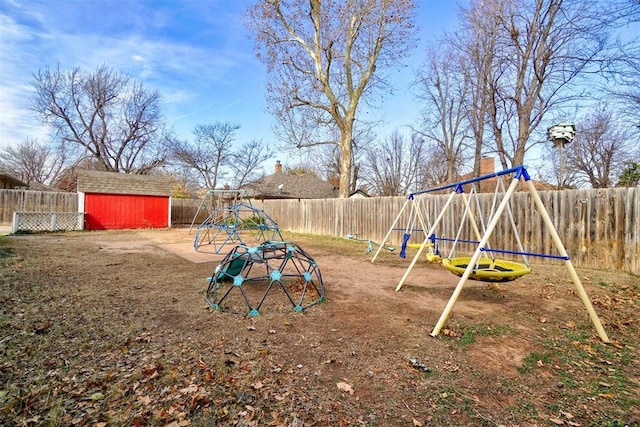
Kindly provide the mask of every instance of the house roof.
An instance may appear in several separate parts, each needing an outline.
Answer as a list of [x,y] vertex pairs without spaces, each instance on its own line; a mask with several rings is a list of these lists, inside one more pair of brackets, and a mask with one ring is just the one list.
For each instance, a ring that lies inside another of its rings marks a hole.
[[349,196],[350,198],[354,197],[358,197],[369,198],[370,196],[368,193],[360,189],[357,189],[357,190],[350,193]]
[[12,175],[5,172],[0,172],[0,188],[8,188],[23,187],[27,187],[28,184],[24,182]]
[[78,170],[77,187],[77,192],[111,194],[126,194],[147,195],[170,196],[172,193],[172,183],[164,177],[160,177],[135,174],[128,174],[112,172],[105,172],[89,170]]
[[269,175],[242,187],[248,191],[248,197],[259,199],[309,199],[332,198],[337,197],[337,191],[331,183],[322,180],[311,174],[306,174],[292,175],[276,172],[275,174]]
[[55,188],[49,185],[39,183],[35,182],[32,182],[29,186],[29,190],[41,191],[54,192],[66,192],[66,190],[58,189],[60,188]]

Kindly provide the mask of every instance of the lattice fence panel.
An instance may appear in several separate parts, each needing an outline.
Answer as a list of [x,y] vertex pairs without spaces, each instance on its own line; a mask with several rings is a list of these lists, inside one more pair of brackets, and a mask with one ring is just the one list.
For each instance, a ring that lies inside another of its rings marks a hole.
[[13,219],[13,234],[21,231],[40,232],[47,231],[51,232],[58,231],[74,231],[83,229],[84,217],[84,213],[70,212],[15,212]]

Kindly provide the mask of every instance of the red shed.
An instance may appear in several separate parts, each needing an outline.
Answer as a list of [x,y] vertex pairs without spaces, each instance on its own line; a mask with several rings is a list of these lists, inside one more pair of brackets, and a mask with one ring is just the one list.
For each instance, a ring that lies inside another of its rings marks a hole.
[[172,188],[171,184],[167,179],[153,176],[82,170],[78,174],[77,189],[79,196],[78,210],[85,213],[85,229],[92,230],[146,228],[165,228],[171,226],[171,196]]

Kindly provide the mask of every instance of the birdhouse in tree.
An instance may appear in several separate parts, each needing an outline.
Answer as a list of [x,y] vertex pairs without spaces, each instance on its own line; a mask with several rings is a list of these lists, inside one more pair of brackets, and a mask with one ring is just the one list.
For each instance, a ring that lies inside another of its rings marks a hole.
[[548,128],[547,132],[549,140],[553,142],[556,145],[564,145],[572,142],[575,136],[576,130],[575,125],[571,123],[560,123],[555,125]]

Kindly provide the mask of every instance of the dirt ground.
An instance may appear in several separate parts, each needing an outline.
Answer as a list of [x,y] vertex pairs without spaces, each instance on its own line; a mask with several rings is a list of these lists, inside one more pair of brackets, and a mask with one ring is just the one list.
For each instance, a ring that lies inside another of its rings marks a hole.
[[350,425],[402,426],[453,425],[518,426],[538,425],[597,426],[639,425],[640,383],[639,343],[640,281],[637,276],[607,271],[577,270],[612,344],[602,343],[563,265],[532,264],[533,273],[505,284],[468,281],[438,338],[429,336],[459,279],[440,266],[419,260],[400,293],[394,290],[411,261],[385,250],[373,265],[365,243],[317,236],[284,234],[311,255],[320,268],[326,292],[325,301],[299,314],[280,300],[267,298],[257,317],[243,317],[211,309],[205,300],[206,281],[227,250],[218,255],[208,245],[195,252],[192,233],[185,229],[64,233],[0,237],[0,417],[5,425],[232,425],[317,426]]

